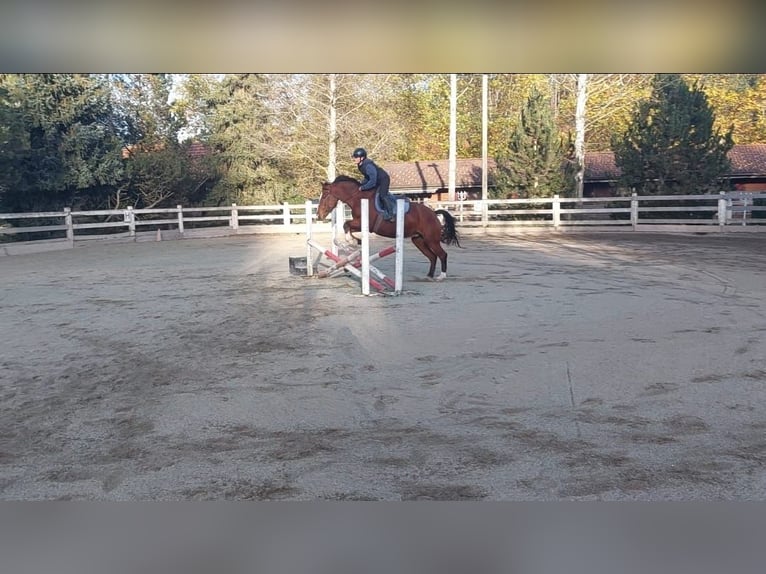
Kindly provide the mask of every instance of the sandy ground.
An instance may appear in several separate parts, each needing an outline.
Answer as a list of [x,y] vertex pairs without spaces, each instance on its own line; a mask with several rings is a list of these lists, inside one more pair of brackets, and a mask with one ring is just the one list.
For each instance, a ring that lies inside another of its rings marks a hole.
[[[449,247],[449,278],[442,282],[424,282],[428,262],[407,242],[404,295],[363,297],[352,278],[318,279],[290,276],[287,257],[306,254],[302,236],[252,236],[91,246],[65,251],[0,257],[0,495],[1,499],[174,500],[198,499],[327,500],[766,500],[766,239],[765,235],[547,234],[463,236],[463,249]],[[391,274],[393,257],[379,265]]]

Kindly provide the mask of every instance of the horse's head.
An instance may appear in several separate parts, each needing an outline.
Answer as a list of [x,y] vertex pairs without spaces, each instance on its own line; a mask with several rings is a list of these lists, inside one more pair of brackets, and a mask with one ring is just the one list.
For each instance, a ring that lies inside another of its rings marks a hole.
[[323,219],[337,206],[338,200],[349,205],[354,198],[359,195],[359,188],[360,182],[352,177],[344,175],[338,175],[332,183],[328,182],[323,183],[322,188],[322,193],[317,212],[318,221]]
[[322,192],[317,210],[317,220],[320,221],[325,219],[332,211],[336,206],[339,200],[337,196],[333,195],[332,190],[332,184],[325,182],[322,186]]

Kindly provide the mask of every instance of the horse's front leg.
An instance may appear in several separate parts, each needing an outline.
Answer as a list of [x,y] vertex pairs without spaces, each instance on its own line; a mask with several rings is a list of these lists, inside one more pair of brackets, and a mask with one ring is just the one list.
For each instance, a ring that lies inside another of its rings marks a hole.
[[359,219],[352,219],[345,222],[343,226],[346,238],[347,243],[351,244],[356,243],[357,245],[361,244],[361,240],[358,238],[352,235],[352,232],[357,232],[361,231],[361,223]]

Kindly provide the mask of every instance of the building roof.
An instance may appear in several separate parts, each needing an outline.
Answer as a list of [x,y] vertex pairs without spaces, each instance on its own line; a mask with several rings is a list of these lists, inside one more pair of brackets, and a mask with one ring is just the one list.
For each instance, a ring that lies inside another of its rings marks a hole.
[[[402,192],[433,192],[440,189],[447,189],[449,184],[449,159],[423,160],[407,162],[380,162],[391,176],[391,190]],[[731,176],[743,178],[752,177],[766,177],[766,142],[755,144],[740,144],[733,146],[728,155],[732,163]],[[615,182],[619,177],[620,171],[615,163],[613,151],[597,151],[585,153],[585,182]],[[456,188],[475,188],[482,186],[482,158],[463,158],[456,160]],[[189,144],[188,155],[194,159],[210,154],[210,150],[205,144],[196,141]],[[494,175],[496,164],[494,159],[488,157],[488,186],[495,186]],[[123,149],[123,157],[129,156],[129,149]]]
[[[391,191],[432,191],[449,186],[449,160],[423,160],[421,161],[386,163],[381,162],[381,166],[388,172],[391,178]],[[456,159],[456,175],[455,184],[456,188],[482,186],[482,162],[481,158]],[[488,158],[488,185],[493,185],[493,171],[495,167],[495,161]]]
[[187,152],[190,158],[194,159],[205,156],[209,154],[209,149],[207,145],[201,142],[197,141],[192,141],[189,145]]
[[[766,177],[766,144],[741,144],[733,146],[728,155],[732,165],[730,176],[743,177]],[[584,179],[586,182],[611,181],[617,180],[620,174],[620,169],[616,166],[613,152],[587,152],[585,159],[585,175]]]
[[585,157],[585,166],[584,181],[590,182],[605,181],[614,181],[620,176],[620,169],[616,166],[613,152],[608,151],[606,152],[586,152]]
[[732,163],[732,168],[731,175],[740,176],[762,176],[766,175],[766,144],[761,143],[759,144],[743,144],[733,146],[729,153],[729,157]]
[[[394,162],[381,164],[391,175],[391,191],[410,191],[431,192],[449,187],[449,160],[421,160],[409,162]],[[731,177],[766,177],[766,143],[736,145],[729,151],[729,157],[732,163]],[[620,175],[620,169],[616,166],[613,152],[609,151],[586,152],[584,181],[588,183],[616,181]],[[481,186],[481,158],[468,158],[456,160],[456,188]],[[496,163],[491,157],[488,161],[488,185],[493,186]]]

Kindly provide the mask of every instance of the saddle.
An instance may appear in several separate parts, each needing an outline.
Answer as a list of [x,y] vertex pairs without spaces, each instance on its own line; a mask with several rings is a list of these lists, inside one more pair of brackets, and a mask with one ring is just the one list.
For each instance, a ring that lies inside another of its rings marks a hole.
[[[376,210],[379,214],[383,214],[385,211],[382,201],[378,192],[376,190],[374,197],[374,205]],[[408,212],[410,208],[410,199],[405,197],[404,198],[405,202],[404,207],[404,215]],[[400,198],[394,195],[395,199],[400,199]]]

